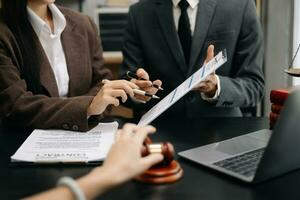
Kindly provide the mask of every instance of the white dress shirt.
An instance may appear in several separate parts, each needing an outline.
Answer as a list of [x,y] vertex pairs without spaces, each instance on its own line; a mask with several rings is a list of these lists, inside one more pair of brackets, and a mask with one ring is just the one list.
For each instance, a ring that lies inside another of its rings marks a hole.
[[[190,22],[190,26],[192,35],[193,35],[195,28],[197,13],[198,8],[199,0],[185,0],[189,3],[189,7],[187,9],[187,13],[189,17]],[[181,0],[172,0],[173,2],[173,11],[174,21],[176,28],[177,31],[178,29],[179,19],[181,14],[181,10],[178,4],[179,4]]]
[[64,97],[68,95],[69,85],[69,77],[65,55],[63,47],[61,41],[61,35],[64,30],[66,26],[66,20],[64,16],[58,8],[53,4],[49,4],[48,7],[52,14],[54,26],[53,32],[48,24],[36,14],[33,10],[28,7],[27,8],[29,20],[34,30],[37,35],[42,46],[45,52],[51,66],[57,83],[58,91],[60,97]]
[[[188,2],[189,6],[187,9],[187,13],[189,18],[191,31],[192,35],[193,36],[196,24],[197,13],[198,9],[199,0],[185,0]],[[175,26],[177,31],[178,31],[178,29],[179,19],[181,14],[181,10],[178,4],[179,4],[181,0],[172,0],[173,4],[173,14]],[[215,94],[212,98],[210,98],[206,96],[202,93],[201,94],[202,99],[212,102],[218,99],[221,89],[219,77],[216,75],[215,74],[217,81],[217,90]]]

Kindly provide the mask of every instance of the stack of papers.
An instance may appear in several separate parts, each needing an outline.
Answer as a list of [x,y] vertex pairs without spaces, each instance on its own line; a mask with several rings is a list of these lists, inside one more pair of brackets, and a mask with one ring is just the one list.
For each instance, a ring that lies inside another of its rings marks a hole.
[[23,162],[46,163],[78,163],[82,162],[84,163],[101,161],[105,159],[110,148],[114,141],[118,126],[117,121],[112,123],[100,123],[94,128],[86,133],[70,131],[54,130],[42,130],[36,129],[31,134],[11,158],[11,162]]

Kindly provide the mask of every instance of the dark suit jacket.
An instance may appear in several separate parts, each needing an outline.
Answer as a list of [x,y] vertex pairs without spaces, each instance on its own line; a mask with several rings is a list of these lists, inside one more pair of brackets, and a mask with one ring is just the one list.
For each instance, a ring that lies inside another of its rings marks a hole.
[[[124,61],[121,73],[124,74],[127,70],[136,71],[137,66],[141,66],[148,71],[152,80],[159,79],[163,81],[163,87],[165,90],[159,95],[164,96],[175,88],[195,71],[201,67],[206,57],[206,53],[207,47],[211,44],[215,44],[215,54],[226,47],[228,55],[228,62],[215,72],[220,77],[221,92],[218,101],[213,104],[203,100],[202,99],[199,92],[191,92],[170,108],[166,114],[177,116],[179,115],[187,117],[204,116],[241,116],[240,107],[244,107],[255,106],[261,99],[264,93],[264,79],[262,67],[263,59],[262,31],[256,13],[254,2],[253,0],[199,0],[198,11],[196,21],[195,31],[193,36],[190,61],[189,65],[186,64],[173,19],[172,0],[143,0],[130,8],[126,33],[123,49]],[[156,102],[150,102],[147,107],[137,109],[148,109]]]
[[67,65],[70,78],[69,87],[69,98],[59,98],[57,86],[53,72],[45,53],[37,37],[33,42],[37,42],[38,50],[37,55],[43,61],[40,70],[41,82],[44,89],[45,93],[41,95],[34,95],[26,89],[26,82],[20,78],[20,67],[23,61],[18,44],[14,36],[8,27],[0,21],[0,118],[4,118],[5,124],[9,124],[15,127],[28,128],[40,128],[45,129],[52,128],[77,130],[86,131],[98,122],[92,123],[93,116],[88,122],[87,117],[87,109],[94,96],[100,88],[100,83],[103,78],[109,78],[110,74],[109,70],[103,68],[102,47],[94,24],[88,17],[65,8],[60,8],[66,19],[67,25],[62,35],[62,42],[66,57]]

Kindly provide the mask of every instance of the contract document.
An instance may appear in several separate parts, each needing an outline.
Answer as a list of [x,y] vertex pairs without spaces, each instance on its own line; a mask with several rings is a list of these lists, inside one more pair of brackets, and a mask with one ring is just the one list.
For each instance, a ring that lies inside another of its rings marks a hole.
[[205,79],[208,75],[212,73],[221,66],[227,61],[227,57],[226,50],[225,48],[224,50],[218,53],[212,60],[205,64],[198,70],[182,83],[164,98],[148,111],[148,112],[143,115],[138,124],[138,126],[145,126],[152,122],[155,119],[161,114],[165,111],[186,94],[190,91],[198,84]]
[[110,148],[114,141],[118,126],[117,122],[111,123],[100,123],[94,128],[86,133],[80,132],[57,130],[43,130],[35,129],[11,158],[11,162],[22,162],[45,163],[78,163],[82,162],[84,163],[101,161],[104,160]]

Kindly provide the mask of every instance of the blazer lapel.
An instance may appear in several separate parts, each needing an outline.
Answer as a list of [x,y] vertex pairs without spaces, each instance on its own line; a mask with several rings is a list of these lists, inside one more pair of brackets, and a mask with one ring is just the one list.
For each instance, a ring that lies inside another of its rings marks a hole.
[[200,0],[199,2],[197,15],[195,28],[193,36],[191,51],[191,54],[189,68],[188,70],[189,74],[193,71],[194,66],[196,63],[197,59],[200,54],[200,52],[203,47],[205,39],[209,29],[210,24],[214,14],[216,5],[217,5],[217,0]]
[[64,51],[68,69],[69,79],[69,89],[68,96],[73,96],[75,95],[76,85],[78,88],[78,85],[83,84],[81,79],[82,77],[82,69],[87,65],[85,57],[81,55],[87,55],[83,52],[82,52],[85,48],[86,44],[84,42],[83,36],[79,34],[75,31],[73,30],[76,28],[76,24],[69,17],[65,15],[67,22],[65,29],[62,34],[62,44],[65,51]]
[[185,73],[187,70],[187,66],[181,46],[175,26],[173,16],[172,5],[172,1],[170,0],[158,0],[156,1],[157,7],[157,13],[161,28],[169,47],[173,55],[181,70]]
[[37,52],[38,56],[41,60],[40,73],[40,80],[42,85],[48,92],[51,97],[57,97],[59,96],[58,89],[54,73],[48,59],[44,50],[37,36],[36,35],[35,42],[36,40]]

